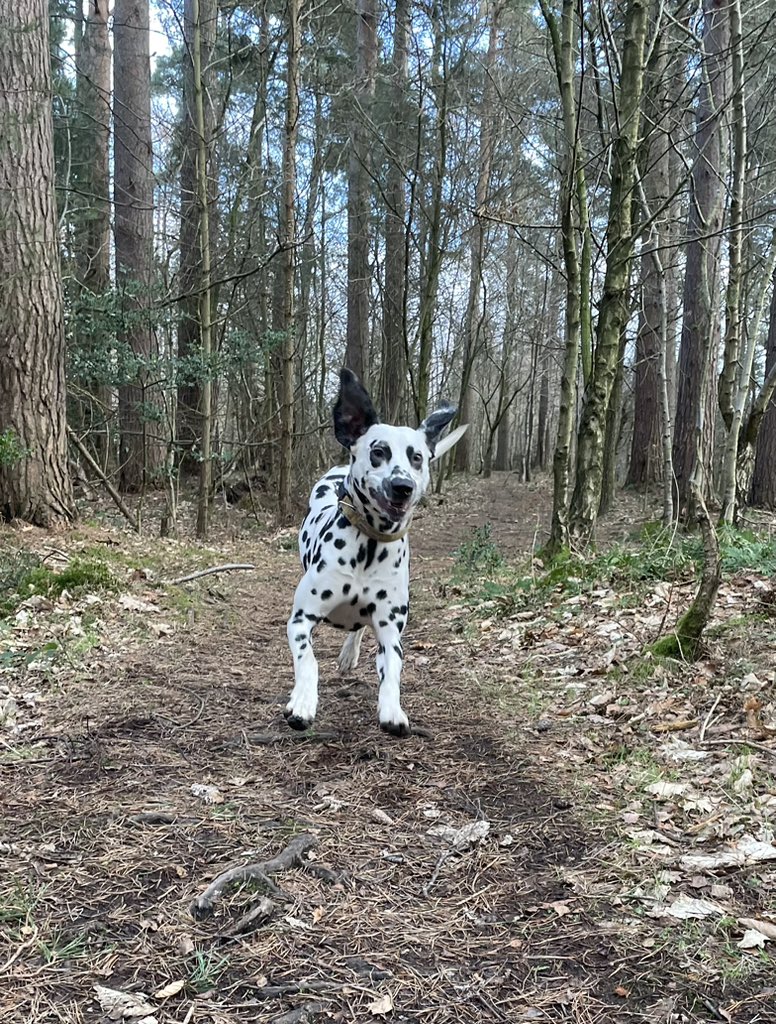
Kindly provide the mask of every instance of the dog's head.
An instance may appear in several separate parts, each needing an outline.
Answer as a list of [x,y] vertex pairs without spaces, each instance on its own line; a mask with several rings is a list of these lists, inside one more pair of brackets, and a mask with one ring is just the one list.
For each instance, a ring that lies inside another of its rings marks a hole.
[[429,467],[458,441],[467,429],[467,425],[460,426],[444,438],[440,436],[456,414],[456,407],[447,403],[430,414],[418,428],[394,426],[380,422],[368,393],[353,372],[343,368],[340,373],[340,390],[333,412],[335,437],[351,454],[351,481],[357,498],[364,507],[375,509],[381,518],[391,523],[400,523],[410,515],[428,486],[430,478]]

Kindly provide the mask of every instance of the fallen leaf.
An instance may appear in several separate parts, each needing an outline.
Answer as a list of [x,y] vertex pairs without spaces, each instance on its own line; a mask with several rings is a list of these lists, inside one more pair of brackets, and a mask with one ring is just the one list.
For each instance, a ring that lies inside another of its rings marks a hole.
[[154,993],[154,998],[158,1000],[163,1000],[171,997],[179,993],[185,986],[185,980],[179,979],[170,983]]
[[776,941],[776,924],[771,922],[747,918],[739,918],[738,923],[748,930],[754,930],[759,932],[765,939]]
[[724,867],[743,866],[769,860],[776,860],[776,847],[770,843],[760,841],[749,835],[745,835],[729,848],[708,854],[701,853],[684,855],[680,860],[681,866],[688,871],[694,871],[714,870]]
[[153,1015],[156,1009],[147,1002],[147,997],[142,993],[127,993],[96,984],[94,988],[102,1010],[110,1020],[116,1021],[125,1020],[131,1020],[139,1024],[141,1017],[144,1024],[156,1024],[156,1019]]
[[622,998],[627,998],[630,994],[630,990],[622,986],[618,986],[618,987],[614,989],[614,994]]
[[394,823],[394,819],[382,809],[378,808],[372,808],[370,815],[374,820],[384,824],[389,825]]
[[324,917],[325,911],[323,907],[318,906],[313,909],[312,914],[313,923],[317,924]]
[[684,793],[688,788],[688,784],[665,781],[660,781],[647,786],[647,792],[654,796],[660,800],[669,800]]
[[725,912],[721,906],[706,899],[680,895],[669,905],[657,906],[651,912],[651,916],[659,917],[668,916],[678,920],[699,919],[711,916],[723,916]]
[[118,603],[120,607],[126,610],[147,613],[159,613],[161,608],[141,599],[135,597],[131,594],[122,594],[118,599]]
[[747,929],[742,938],[737,944],[739,948],[745,949],[760,948],[764,947],[767,940],[765,935],[757,929]]
[[373,1016],[384,1016],[392,1012],[394,1006],[392,997],[390,993],[386,993],[371,1003],[368,1008],[370,1012]]
[[213,804],[222,803],[224,798],[217,786],[212,785],[195,783],[191,787],[191,794],[201,799],[208,804]]
[[488,836],[490,829],[490,822],[483,820],[477,820],[457,829],[447,825],[441,824],[432,827],[426,834],[440,837],[448,841],[450,845],[457,849],[480,842]]

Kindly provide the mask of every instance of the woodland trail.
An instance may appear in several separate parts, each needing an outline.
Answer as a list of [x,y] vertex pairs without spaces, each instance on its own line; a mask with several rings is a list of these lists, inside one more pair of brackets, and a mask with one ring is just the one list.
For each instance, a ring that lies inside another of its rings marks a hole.
[[[5,1022],[78,1022],[110,1018],[98,1005],[94,985],[149,996],[148,1006],[123,1019],[172,1022],[416,1021],[431,1024],[490,1021],[615,1022],[674,1020],[672,1006],[686,1007],[684,980],[659,945],[644,946],[599,869],[612,840],[604,817],[592,818],[577,802],[568,768],[559,761],[557,741],[546,741],[532,705],[505,708],[490,696],[509,683],[515,663],[470,647],[445,593],[455,548],[486,515],[504,551],[530,550],[547,496],[522,486],[522,514],[516,515],[510,481],[491,487],[438,508],[434,498],[414,529],[412,601],[402,697],[411,721],[429,733],[400,741],[377,729],[373,647],[366,640],[359,669],[346,681],[337,677],[334,664],[342,634],[321,630],[315,639],[323,686],[315,732],[305,737],[288,730],[281,716],[292,674],[284,627],[298,571],[296,553],[288,544],[260,543],[255,549],[256,573],[199,582],[211,598],[191,631],[93,660],[47,708],[46,734],[27,759],[1,765],[5,907],[17,907],[17,939],[0,950],[3,981],[0,1016]],[[263,893],[260,883],[228,892],[205,921],[193,920],[188,906],[220,872],[235,864],[272,859],[300,832],[315,835],[317,873],[295,869],[276,876],[272,918],[251,932],[235,935],[235,924]],[[450,832],[484,821],[490,829],[482,840],[451,847]],[[701,994],[682,1020],[713,1020]],[[746,1010],[735,1021],[775,1021]]]

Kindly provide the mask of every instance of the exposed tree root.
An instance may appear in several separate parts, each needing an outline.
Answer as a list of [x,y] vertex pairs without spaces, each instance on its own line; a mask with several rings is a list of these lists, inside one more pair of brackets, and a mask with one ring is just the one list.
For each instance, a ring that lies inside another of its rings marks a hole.
[[317,839],[306,832],[295,837],[278,856],[262,863],[244,865],[229,869],[218,876],[207,888],[203,894],[191,902],[190,911],[194,917],[199,919],[209,916],[213,911],[215,902],[224,890],[231,885],[257,879],[266,882],[268,876],[297,867],[305,867],[304,856],[318,845]]

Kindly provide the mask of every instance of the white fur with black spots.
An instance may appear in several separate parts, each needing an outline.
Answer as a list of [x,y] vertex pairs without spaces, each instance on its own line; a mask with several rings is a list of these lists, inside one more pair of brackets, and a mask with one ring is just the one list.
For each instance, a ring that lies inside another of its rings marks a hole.
[[414,510],[430,483],[430,464],[453,446],[466,431],[466,424],[440,439],[455,414],[455,406],[445,405],[430,415],[417,429],[380,423],[365,387],[349,369],[340,372],[340,389],[334,409],[335,437],[350,453],[350,465],[332,469],[313,487],[309,508],[299,533],[300,556],[305,573],[297,588],[286,633],[294,660],[295,682],[284,715],[294,729],[309,729],[315,718],[318,701],[318,666],[312,647],[312,632],[320,621],[350,631],[337,661],[340,672],[347,673],[358,664],[363,627],[371,626],[378,642],[377,667],[379,681],[378,718],[381,729],[400,736],[409,734],[409,722],[399,700],[403,658],[402,637],[409,609],[409,544],[406,536]]

